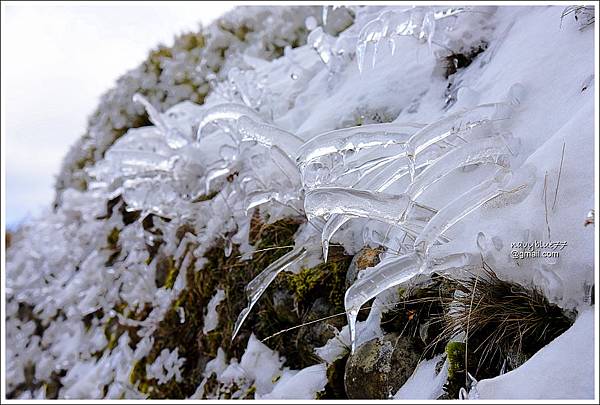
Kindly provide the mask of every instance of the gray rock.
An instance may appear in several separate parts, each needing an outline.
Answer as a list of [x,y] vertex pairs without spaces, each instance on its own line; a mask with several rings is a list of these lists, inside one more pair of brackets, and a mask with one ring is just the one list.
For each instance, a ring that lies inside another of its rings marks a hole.
[[357,348],[354,354],[350,356],[346,364],[344,383],[347,395],[352,399],[389,399],[405,383],[415,370],[424,348],[419,338],[405,337],[399,337],[395,332],[369,341]]
[[383,251],[382,247],[373,248],[369,247],[364,247],[354,256],[349,266],[348,270],[346,274],[346,289],[350,287],[358,277],[358,273],[363,270],[369,267],[372,267],[378,264],[380,260],[379,256]]

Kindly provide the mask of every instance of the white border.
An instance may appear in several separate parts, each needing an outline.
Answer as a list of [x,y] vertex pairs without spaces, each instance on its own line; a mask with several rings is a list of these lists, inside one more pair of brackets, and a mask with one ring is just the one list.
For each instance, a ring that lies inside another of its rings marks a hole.
[[[148,400],[9,400],[5,398],[5,322],[5,226],[6,193],[5,148],[0,148],[1,164],[0,170],[2,187],[0,200],[2,208],[0,221],[1,225],[1,286],[2,298],[0,302],[2,327],[0,364],[2,403],[12,404],[17,403],[30,403],[34,404],[51,402],[56,403],[90,404],[95,403],[117,404],[130,403],[147,403]],[[519,6],[524,5],[542,6],[547,5],[565,6],[572,5],[594,5],[596,22],[594,29],[598,32],[598,3],[593,1],[546,1],[542,2],[530,1],[414,1],[376,1],[367,3],[371,5],[405,5],[409,4],[432,5],[446,4],[451,5],[462,5],[466,3],[477,5]],[[599,397],[599,365],[598,361],[599,347],[599,318],[598,305],[595,305],[595,400],[471,400],[472,403],[522,403],[541,404],[552,403],[597,404]],[[362,404],[383,402],[376,400],[223,400],[214,401],[208,400],[186,400],[186,403],[270,403],[274,404],[283,402],[292,404],[309,403],[335,403]],[[326,5],[367,4],[364,0],[359,2],[341,1],[309,1],[305,2],[293,1],[230,1],[229,5],[269,5],[273,6],[284,5]],[[71,1],[49,1],[45,2],[27,1],[20,2],[2,1],[1,6],[2,45],[6,41],[5,28],[5,7],[12,4],[35,5],[74,5]],[[596,183],[600,177],[599,166],[599,93],[597,82],[594,86],[595,92],[595,175]],[[124,5],[139,5],[144,4],[136,1],[80,1],[77,5],[104,5],[113,7]],[[599,284],[599,228],[595,224],[595,285]],[[4,87],[1,89],[1,143],[4,144],[5,130],[5,100]],[[441,403],[437,400],[386,400],[385,403]],[[153,5],[167,6],[171,7],[186,2],[178,1],[153,1]],[[599,43],[596,37],[595,46],[595,78],[598,78]],[[181,403],[183,400],[156,400],[152,403]],[[599,192],[596,186],[595,191],[595,211],[598,212]],[[218,7],[216,2],[205,2],[207,7]],[[595,302],[598,303],[599,293],[596,287],[595,292]],[[2,46],[2,60],[5,64],[4,46]],[[2,69],[1,82],[5,81],[4,69]],[[453,402],[458,400],[451,400],[446,402]]]

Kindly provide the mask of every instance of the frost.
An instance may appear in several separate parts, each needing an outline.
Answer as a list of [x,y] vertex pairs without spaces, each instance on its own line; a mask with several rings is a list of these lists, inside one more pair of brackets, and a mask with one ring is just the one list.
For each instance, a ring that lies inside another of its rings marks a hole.
[[173,378],[177,381],[181,381],[181,369],[185,363],[185,358],[178,358],[178,347],[175,350],[171,351],[164,349],[154,363],[146,366],[146,373],[149,378],[156,378],[159,384],[164,384]]
[[207,333],[215,329],[218,325],[218,314],[216,310],[217,306],[225,299],[225,293],[222,289],[218,289],[214,296],[210,300],[206,309],[204,320],[203,333]]

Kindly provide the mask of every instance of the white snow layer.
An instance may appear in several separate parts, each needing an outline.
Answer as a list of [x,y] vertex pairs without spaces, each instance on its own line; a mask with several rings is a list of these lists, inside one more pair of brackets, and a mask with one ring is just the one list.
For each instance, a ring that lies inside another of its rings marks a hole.
[[594,309],[583,311],[572,327],[534,355],[521,366],[507,373],[491,379],[478,381],[477,388],[479,399],[594,399],[594,393],[594,338],[594,326],[595,318]]
[[204,320],[203,333],[207,333],[217,328],[218,324],[218,314],[216,309],[219,304],[225,299],[225,293],[223,290],[219,289],[211,299],[208,304],[205,315]]

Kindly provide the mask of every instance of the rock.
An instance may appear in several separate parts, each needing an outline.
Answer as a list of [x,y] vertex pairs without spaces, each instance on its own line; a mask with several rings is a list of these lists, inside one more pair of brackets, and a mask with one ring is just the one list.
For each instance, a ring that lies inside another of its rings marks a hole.
[[354,354],[350,356],[346,364],[344,384],[349,399],[387,399],[396,393],[412,374],[418,363],[424,348],[419,338],[405,337],[392,333],[380,338],[371,340],[358,347]]
[[380,261],[379,254],[383,252],[383,248],[381,247],[373,248],[368,246],[361,249],[353,258],[346,275],[346,289],[352,285],[358,276],[358,273],[366,268],[376,266]]

